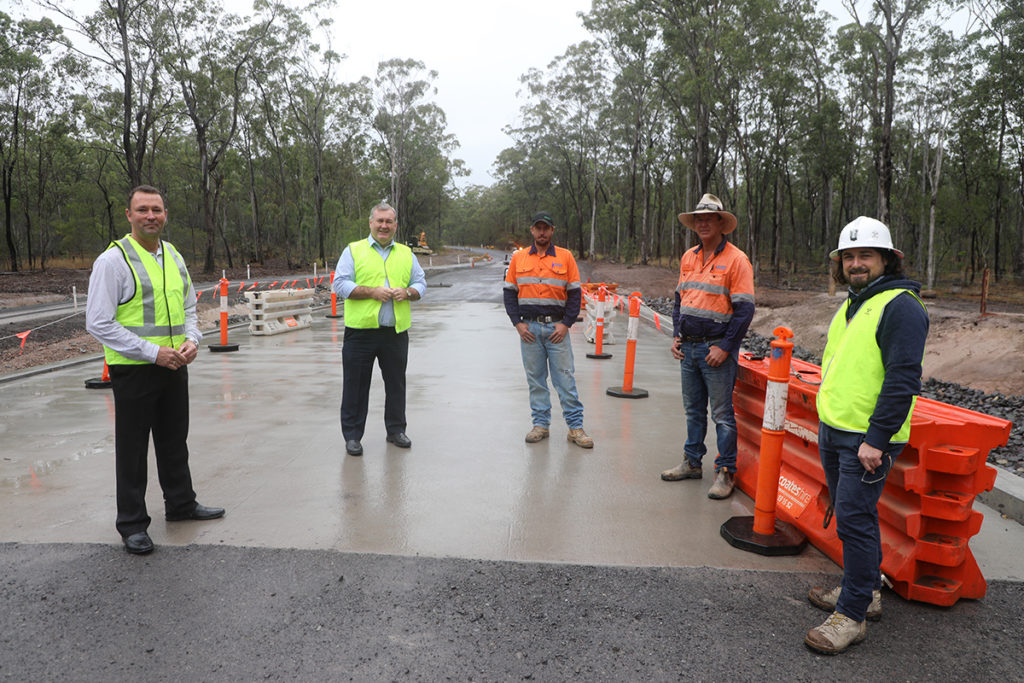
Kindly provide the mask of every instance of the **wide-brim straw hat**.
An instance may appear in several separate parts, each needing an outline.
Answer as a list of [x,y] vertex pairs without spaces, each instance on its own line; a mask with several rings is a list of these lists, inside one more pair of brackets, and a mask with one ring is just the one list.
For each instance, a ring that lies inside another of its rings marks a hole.
[[699,201],[695,210],[691,212],[678,214],[678,219],[682,224],[691,229],[695,229],[695,224],[694,217],[699,214],[716,213],[722,217],[723,225],[722,234],[728,234],[734,231],[737,226],[737,219],[735,215],[725,210],[721,201],[717,196],[710,194],[704,194]]

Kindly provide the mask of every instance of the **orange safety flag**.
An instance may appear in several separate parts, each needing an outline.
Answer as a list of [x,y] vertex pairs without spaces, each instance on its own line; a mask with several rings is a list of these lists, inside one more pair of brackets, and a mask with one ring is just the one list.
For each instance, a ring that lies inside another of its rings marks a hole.
[[23,352],[25,341],[28,336],[32,330],[27,330],[16,334],[15,336],[21,339],[20,349],[19,354]]
[[251,289],[250,290],[257,287],[258,285],[258,281],[254,281],[254,283],[247,289]]
[[655,311],[654,316],[654,320],[656,328],[659,332],[661,331],[660,318],[659,316]]
[[274,281],[268,288],[272,288],[278,284],[278,281]]
[[240,284],[238,289],[236,293],[239,292],[241,292],[245,285],[244,281],[243,280]]
[[310,280],[307,276],[306,281],[307,288],[309,288],[311,287]]

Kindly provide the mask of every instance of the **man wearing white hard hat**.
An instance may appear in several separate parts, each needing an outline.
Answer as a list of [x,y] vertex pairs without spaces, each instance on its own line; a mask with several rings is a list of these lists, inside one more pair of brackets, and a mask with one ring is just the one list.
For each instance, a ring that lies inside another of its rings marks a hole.
[[686,438],[682,464],[661,473],[661,478],[666,481],[701,479],[709,406],[716,429],[715,479],[707,494],[711,499],[724,499],[732,494],[737,466],[737,431],[732,396],[738,369],[738,351],[754,314],[754,288],[752,267],[745,253],[725,238],[737,225],[736,215],[724,210],[721,200],[711,194],[704,194],[693,212],[679,214],[679,221],[698,235],[700,243],[683,254],[680,264],[680,275],[674,298],[674,338],[670,353],[680,362],[683,400],[686,419]]
[[881,571],[882,551],[877,507],[888,473],[909,439],[911,416],[921,385],[922,363],[929,324],[928,312],[919,297],[920,284],[908,279],[902,272],[903,253],[894,247],[887,225],[862,215],[841,229],[838,247],[829,257],[838,263],[834,275],[837,282],[849,286],[849,296],[832,319],[822,360],[822,380],[817,397],[819,452],[835,514],[837,533],[843,547],[843,574],[841,585],[832,589],[812,588],[808,597],[813,604],[832,613],[824,623],[808,632],[804,642],[814,650],[828,654],[837,654],[866,637],[866,620],[881,618]]

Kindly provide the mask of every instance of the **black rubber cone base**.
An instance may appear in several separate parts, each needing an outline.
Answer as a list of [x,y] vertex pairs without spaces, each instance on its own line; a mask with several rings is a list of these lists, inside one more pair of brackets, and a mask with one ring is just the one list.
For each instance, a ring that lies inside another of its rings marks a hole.
[[344,314],[328,314],[324,317],[331,319],[335,319],[342,318]]
[[630,391],[626,391],[621,387],[611,387],[606,390],[606,394],[614,397],[634,399],[646,398],[650,394],[644,389],[635,387]]
[[587,353],[586,356],[587,358],[596,359],[607,359],[612,357],[612,354],[606,353]]
[[85,380],[85,389],[105,389],[111,387],[111,380],[103,380],[101,376],[96,378],[92,378]]
[[211,345],[208,347],[211,352],[231,352],[239,350],[239,344],[227,344],[225,345]]
[[754,516],[737,516],[729,519],[720,527],[720,533],[731,545],[740,549],[767,556],[778,556],[799,554],[804,548],[807,542],[806,536],[790,524],[776,520],[774,533],[770,535],[763,535],[753,530]]

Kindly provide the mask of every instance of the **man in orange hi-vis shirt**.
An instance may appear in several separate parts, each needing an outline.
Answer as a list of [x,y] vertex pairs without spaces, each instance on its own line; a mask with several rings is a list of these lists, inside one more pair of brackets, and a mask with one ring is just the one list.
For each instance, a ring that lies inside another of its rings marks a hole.
[[686,437],[683,463],[661,473],[662,480],[701,479],[709,401],[716,430],[718,454],[715,460],[716,478],[707,495],[713,499],[725,498],[732,494],[737,466],[737,432],[732,396],[738,369],[738,351],[754,314],[754,288],[752,267],[746,255],[725,238],[738,225],[735,215],[723,210],[722,202],[715,195],[705,194],[693,212],[679,214],[679,222],[698,233],[701,243],[686,251],[681,258],[679,283],[676,290],[673,315],[674,325],[673,357],[680,360],[683,400],[686,417]]
[[568,426],[568,440],[583,448],[593,448],[593,440],[583,431],[583,406],[579,399],[574,377],[574,362],[568,332],[580,312],[582,293],[578,268],[572,253],[553,244],[554,221],[547,212],[535,214],[531,223],[532,247],[520,249],[513,254],[506,275],[504,286],[504,304],[508,315],[520,336],[522,357],[529,387],[533,427],[524,439],[529,443],[536,443],[548,437],[551,418],[551,403],[547,380],[549,373],[560,400],[563,416]]

